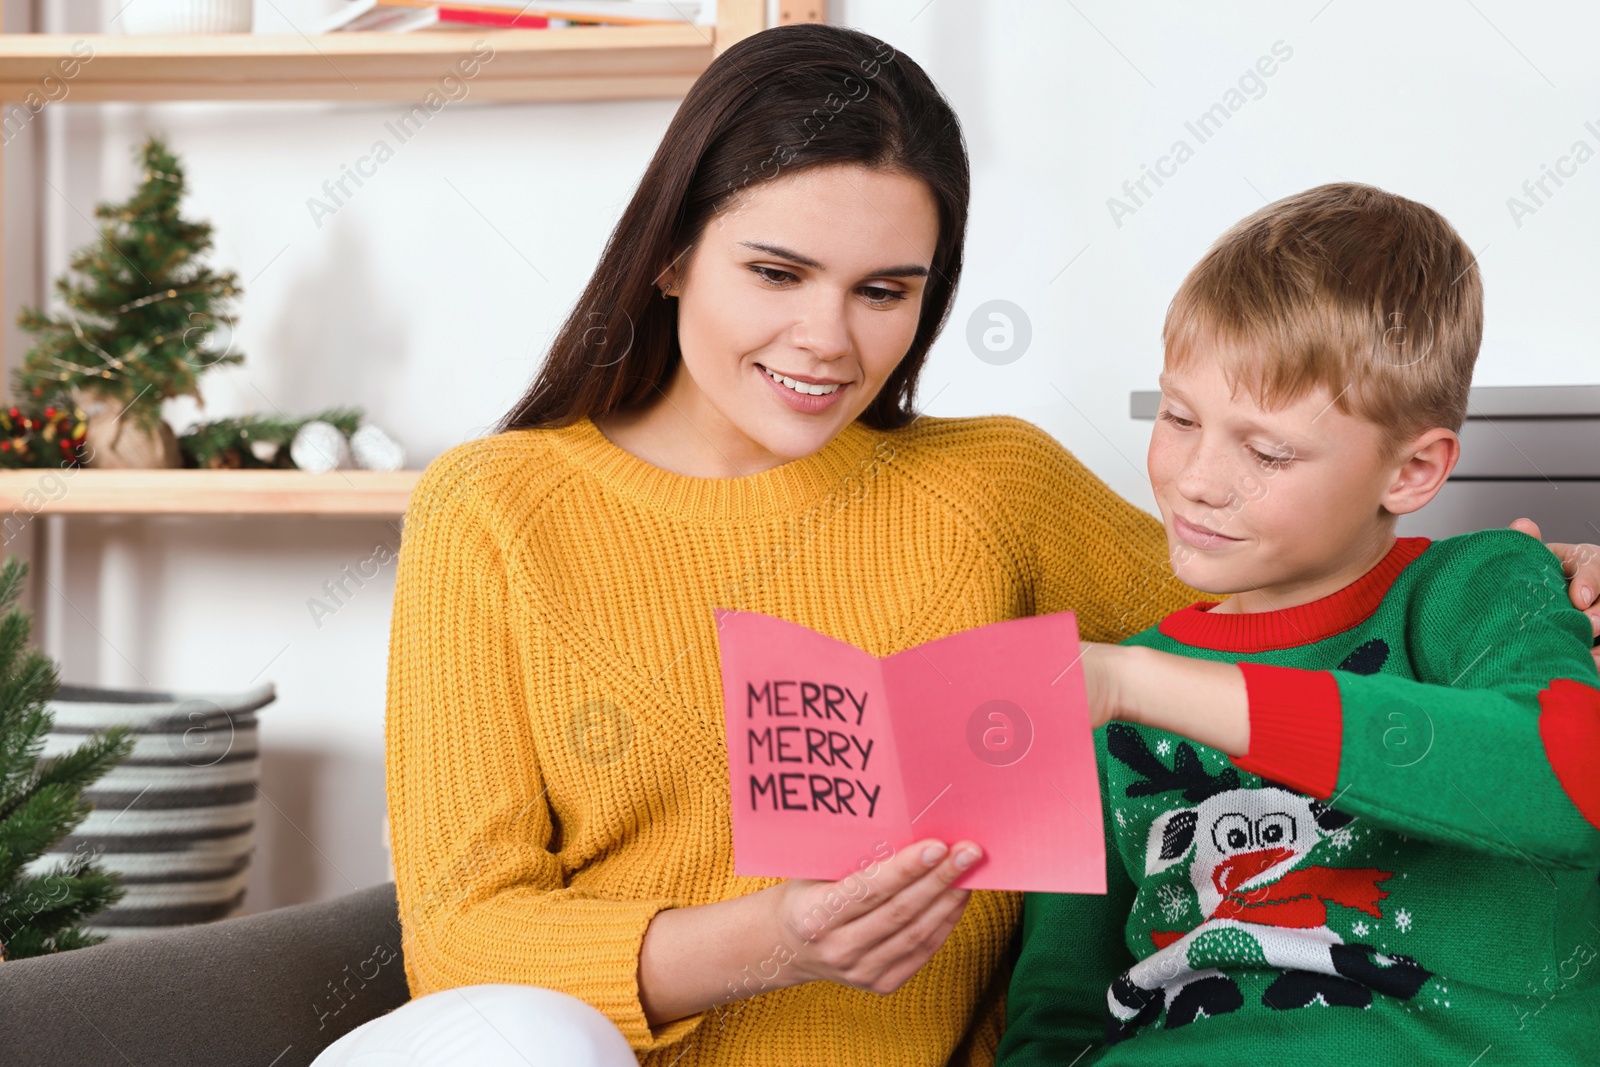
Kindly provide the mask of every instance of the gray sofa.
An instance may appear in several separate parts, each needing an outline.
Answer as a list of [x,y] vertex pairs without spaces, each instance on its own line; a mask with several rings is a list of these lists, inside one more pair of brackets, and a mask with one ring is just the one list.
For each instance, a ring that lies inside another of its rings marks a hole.
[[115,941],[51,956],[0,963],[0,1061],[9,1067],[169,1067],[303,1067],[341,1035],[409,1000],[402,962],[398,909],[392,883],[355,892],[329,902],[296,906],[140,938]]

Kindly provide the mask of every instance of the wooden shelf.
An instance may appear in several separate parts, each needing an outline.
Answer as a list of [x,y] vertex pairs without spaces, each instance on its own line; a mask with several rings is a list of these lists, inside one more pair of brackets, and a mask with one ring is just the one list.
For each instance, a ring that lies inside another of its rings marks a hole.
[[353,518],[402,516],[421,470],[383,472],[352,470],[318,474],[295,470],[176,470],[25,469],[0,471],[0,514],[19,516],[34,514],[76,515],[95,514],[176,515],[293,515]]
[[[345,33],[312,36],[247,34],[164,36],[0,34],[0,105],[55,94],[60,81],[68,88],[63,102],[214,100],[398,101],[424,107],[426,94],[471,101],[568,101],[683,97],[718,52],[766,26],[767,0],[718,0],[717,25],[675,25],[405,34]],[[0,518],[40,514],[231,515],[303,515],[381,519],[402,515],[421,471],[346,471],[317,475],[298,471],[90,470],[0,470]],[[824,3],[779,0],[777,23],[824,20]],[[493,50],[486,60],[476,47],[481,40]],[[463,95],[446,78],[457,79],[467,87]],[[470,61],[477,55],[477,71],[466,77]],[[0,350],[0,381],[7,376]],[[61,74],[76,62],[71,78]]]
[[[491,30],[484,32],[340,33],[311,36],[242,34],[165,36],[0,34],[0,101],[17,101],[38,90],[46,75],[59,78],[57,63],[78,59],[77,74],[66,81],[68,102],[188,100],[352,100],[421,102],[429,89],[448,99],[442,79],[453,76],[466,86],[466,100],[544,101],[682,97],[714,56],[717,27],[686,24],[657,26],[579,27],[556,30]],[[456,64],[471,59],[478,41],[493,50],[469,79]],[[92,50],[92,59],[82,61],[83,42]]]

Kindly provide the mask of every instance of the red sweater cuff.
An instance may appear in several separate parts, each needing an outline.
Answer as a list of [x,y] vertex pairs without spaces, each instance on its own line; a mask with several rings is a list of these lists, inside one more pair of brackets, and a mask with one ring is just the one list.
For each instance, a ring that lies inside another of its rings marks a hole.
[[1239,768],[1319,799],[1329,799],[1336,789],[1342,749],[1342,709],[1338,686],[1332,673],[1243,662],[1237,664],[1245,677],[1250,721],[1249,752],[1232,760]]

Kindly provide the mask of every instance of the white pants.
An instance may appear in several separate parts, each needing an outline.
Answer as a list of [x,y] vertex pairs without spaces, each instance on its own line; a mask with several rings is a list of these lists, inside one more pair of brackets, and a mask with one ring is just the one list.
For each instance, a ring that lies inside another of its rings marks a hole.
[[445,990],[416,999],[349,1032],[322,1052],[311,1067],[606,1067],[637,1067],[637,1060],[623,1035],[602,1013],[584,1001],[548,988],[509,984],[485,984]]

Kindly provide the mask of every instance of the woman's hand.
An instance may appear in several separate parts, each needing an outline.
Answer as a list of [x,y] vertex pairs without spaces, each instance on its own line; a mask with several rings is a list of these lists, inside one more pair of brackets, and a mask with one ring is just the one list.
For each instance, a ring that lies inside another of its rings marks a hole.
[[[1585,543],[1579,544],[1549,543],[1546,547],[1561,561],[1564,573],[1568,578],[1568,593],[1572,603],[1589,616],[1593,633],[1600,636],[1600,546]],[[1542,540],[1540,529],[1532,519],[1520,518],[1511,523],[1512,528]],[[1596,662],[1600,667],[1600,647],[1593,650]]]
[[952,850],[939,840],[929,839],[905,847],[896,854],[838,882],[791,879],[773,888],[777,920],[783,940],[799,946],[792,964],[799,981],[826,980],[881,994],[893,993],[922,968],[945,941],[963,913],[971,892],[951,885],[981,858],[981,850],[972,841],[959,841]]
[[816,980],[828,980],[886,995],[911,978],[943,944],[963,912],[971,892],[951,885],[982,858],[981,849],[970,841],[960,841],[952,850],[937,840],[924,840],[882,858],[841,881],[788,880],[747,895],[713,903],[664,909],[656,914],[644,934],[638,970],[639,998],[647,1020],[654,1027],[716,1006],[721,1011],[736,1000]]

